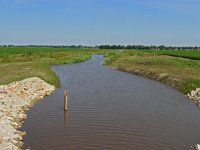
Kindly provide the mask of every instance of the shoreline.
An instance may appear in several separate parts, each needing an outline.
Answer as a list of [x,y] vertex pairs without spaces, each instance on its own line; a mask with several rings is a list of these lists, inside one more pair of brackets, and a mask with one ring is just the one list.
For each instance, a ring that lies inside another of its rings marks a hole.
[[[23,142],[23,136],[27,134],[26,133],[25,131],[22,132],[18,130],[22,125],[24,121],[27,117],[26,113],[37,101],[41,100],[46,96],[48,96],[52,94],[55,90],[55,86],[49,84],[37,77],[32,77],[34,78],[29,78],[19,81],[17,81],[7,85],[0,85],[0,128],[3,130],[0,130],[0,149],[10,149],[17,150],[21,149],[24,143]],[[189,93],[186,96],[191,100],[197,104],[197,106],[200,106],[200,88],[195,89],[197,90],[193,90]],[[156,80],[160,82],[171,86],[175,88],[177,88],[176,87],[161,81],[154,76],[153,78],[149,77],[144,74],[138,73],[134,73],[132,69],[131,72],[128,71],[130,70],[123,70],[119,68],[110,66],[112,67],[111,68],[122,71],[142,76],[147,77],[151,79]]]
[[186,95],[188,98],[195,102],[197,106],[200,106],[200,88],[196,88],[196,89],[191,91],[191,92]]
[[18,130],[22,125],[24,121],[27,117],[26,113],[37,101],[42,100],[45,96],[49,96],[50,95],[54,92],[56,88],[52,85],[49,84],[37,77],[32,77],[34,78],[29,78],[19,81],[17,81],[7,85],[0,85],[0,139],[0,149],[9,149],[18,150],[22,148],[23,144],[23,136],[27,134],[26,133],[25,131],[22,132]]
[[182,93],[193,102],[196,103],[197,106],[200,106],[200,87],[192,90],[192,91],[186,94],[185,94],[178,89],[177,87],[180,86],[181,82],[181,80],[179,80],[179,79],[172,76],[168,77],[170,76],[165,76],[165,74],[160,75],[158,74],[144,74],[146,73],[139,70],[135,70],[133,69],[129,70],[125,69],[121,69],[115,66],[111,66],[113,65],[109,66],[110,68],[124,72],[125,72],[136,75],[148,78],[159,82],[172,87],[176,89],[180,92]]

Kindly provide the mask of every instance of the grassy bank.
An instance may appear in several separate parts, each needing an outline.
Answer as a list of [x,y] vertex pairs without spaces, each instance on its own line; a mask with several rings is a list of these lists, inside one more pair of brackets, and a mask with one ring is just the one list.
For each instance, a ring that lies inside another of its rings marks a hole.
[[156,54],[163,55],[167,55],[177,57],[179,57],[191,59],[200,60],[200,51],[188,50],[148,50],[145,52],[150,52]]
[[92,54],[102,54],[106,55],[104,64],[120,70],[139,75],[147,77],[161,82],[174,87],[184,93],[187,93],[196,88],[200,86],[200,53],[197,51],[142,51],[127,50],[123,51],[108,50],[86,49],[77,49],[55,48],[0,48],[0,84],[7,84],[17,80],[21,80],[30,77],[36,76],[48,82],[49,83],[59,87],[59,80],[55,73],[51,71],[51,66],[57,64],[68,64],[81,62],[90,59]]
[[74,49],[52,48],[0,48],[0,85],[10,83],[14,81],[36,76],[46,81],[51,84],[56,85],[54,86],[59,87],[59,80],[55,73],[51,71],[51,66],[57,64],[68,64],[81,62],[90,59],[91,55],[94,53],[98,54],[100,53],[104,54],[104,53],[108,52],[104,50],[88,49],[80,50],[82,49]]
[[[156,53],[141,51],[126,50],[119,55],[114,54],[110,53],[107,54],[109,59],[108,58],[107,64],[112,67],[120,70],[123,71],[143,76],[156,80],[176,88],[185,94],[198,87],[200,87],[200,61],[198,60],[191,59],[192,57],[189,59],[184,58],[180,55],[175,57],[166,55],[163,55],[163,53]],[[193,56],[195,56],[196,52],[192,50]]]

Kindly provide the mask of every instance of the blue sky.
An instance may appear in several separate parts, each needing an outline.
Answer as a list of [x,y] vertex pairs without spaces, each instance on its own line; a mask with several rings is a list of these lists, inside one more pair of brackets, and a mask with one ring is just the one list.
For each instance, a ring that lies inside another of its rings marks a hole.
[[88,45],[111,44],[132,44],[159,45],[192,46],[200,46],[200,0],[0,0],[0,44],[56,44],[69,45],[76,44]]

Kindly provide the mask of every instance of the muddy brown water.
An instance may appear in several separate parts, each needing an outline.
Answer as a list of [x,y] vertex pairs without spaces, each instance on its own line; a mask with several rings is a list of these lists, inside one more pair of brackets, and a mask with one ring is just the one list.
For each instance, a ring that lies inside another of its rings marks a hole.
[[[46,98],[42,101],[36,104],[28,113],[28,118],[23,125],[22,130],[28,131],[24,139],[25,144],[24,148],[30,148],[33,150],[73,150],[85,149],[100,150],[132,150],[142,150],[146,149],[151,150],[184,150],[189,149],[190,145],[200,143],[200,110],[182,94],[176,90],[172,88],[155,81],[138,76],[111,69],[102,65],[103,60],[103,56],[96,55],[90,60],[84,63],[69,65],[59,65],[51,67],[61,79],[61,88],[57,90],[54,94]],[[69,108],[68,112],[64,113],[63,108],[63,93],[66,88],[69,92]]]

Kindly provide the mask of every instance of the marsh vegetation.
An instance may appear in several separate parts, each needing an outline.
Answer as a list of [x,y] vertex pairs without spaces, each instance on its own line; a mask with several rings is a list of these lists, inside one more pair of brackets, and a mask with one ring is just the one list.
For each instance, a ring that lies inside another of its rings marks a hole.
[[52,65],[61,64],[69,64],[81,62],[90,59],[91,55],[94,53],[105,53],[105,50],[101,50],[85,49],[84,50],[78,49],[55,48],[28,48],[22,47],[24,48],[16,47],[10,47],[6,48],[0,48],[0,68],[1,72],[0,75],[1,81],[0,79],[0,84],[7,84],[17,80],[21,80],[29,77],[33,77],[36,76],[42,79],[43,79],[49,83],[54,85],[59,88],[59,80],[55,73],[51,71],[51,67]]
[[0,84],[5,84],[10,83],[17,80],[21,80],[26,78],[35,76],[39,77],[43,79],[49,83],[59,87],[60,83],[58,78],[55,74],[51,69],[51,66],[57,64],[69,64],[81,62],[90,59],[93,54],[102,54],[105,56],[105,60],[104,64],[120,70],[144,76],[156,80],[174,87],[184,93],[187,93],[196,88],[200,86],[200,51],[195,51],[161,50],[123,50],[125,51],[98,49],[83,49],[61,48],[42,48],[20,47],[0,47],[0,68],[1,72],[0,77],[1,79]]
[[198,87],[200,87],[200,61],[195,59],[200,59],[200,52],[198,51],[163,51],[157,51],[159,50],[153,51],[143,51],[127,50],[118,55],[111,53],[109,53],[107,60],[107,64],[112,67],[120,70],[135,74],[141,75],[161,82],[167,84],[176,88],[185,94]]

